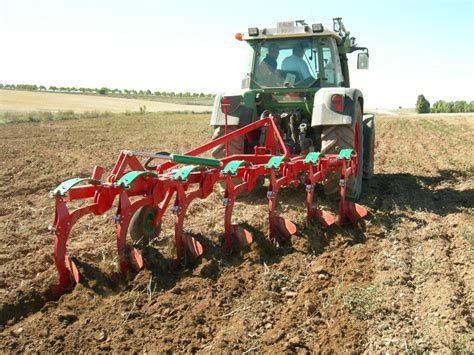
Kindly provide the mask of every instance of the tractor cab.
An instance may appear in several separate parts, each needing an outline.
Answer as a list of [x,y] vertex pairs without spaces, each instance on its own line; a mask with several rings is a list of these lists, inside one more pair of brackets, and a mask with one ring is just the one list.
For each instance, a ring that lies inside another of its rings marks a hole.
[[300,89],[344,86],[344,80],[335,39],[328,37],[312,38],[274,39],[264,39],[260,41],[249,41],[252,50],[250,55],[252,64],[251,69],[246,75],[244,82],[249,89],[272,88],[295,88]]
[[326,30],[320,24],[316,24],[311,27],[302,21],[278,23],[276,28],[260,30],[256,28],[249,29],[249,36],[240,38],[247,42],[250,48],[248,61],[250,64],[243,80],[243,89],[285,88],[308,89],[312,88],[317,89],[323,87],[339,87],[344,86],[345,80],[339,55],[338,44],[342,43],[341,38],[334,32]]

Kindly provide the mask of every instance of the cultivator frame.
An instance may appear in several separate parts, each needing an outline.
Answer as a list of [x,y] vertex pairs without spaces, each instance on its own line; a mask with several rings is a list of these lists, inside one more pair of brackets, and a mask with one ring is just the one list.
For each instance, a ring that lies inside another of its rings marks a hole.
[[[67,242],[73,225],[82,217],[88,214],[102,215],[113,207],[114,201],[118,196],[118,207],[113,219],[117,225],[116,241],[121,273],[138,272],[144,265],[143,259],[138,250],[127,243],[126,239],[132,216],[143,206],[157,206],[157,213],[145,222],[152,226],[159,226],[173,196],[172,211],[175,215],[175,239],[176,251],[175,266],[203,255],[203,246],[195,239],[184,232],[184,221],[187,208],[193,200],[206,198],[212,193],[217,182],[225,182],[224,203],[224,229],[223,252],[230,253],[235,248],[244,248],[252,242],[252,234],[242,227],[232,223],[232,211],[237,197],[243,192],[253,191],[259,177],[265,176],[269,177],[268,196],[268,219],[269,227],[268,238],[272,241],[283,242],[298,230],[292,222],[276,213],[278,191],[282,188],[303,183],[306,188],[306,216],[308,224],[318,219],[325,228],[337,222],[331,213],[314,207],[316,184],[322,182],[329,173],[339,172],[340,178],[339,224],[354,223],[368,213],[364,206],[345,200],[346,180],[357,173],[357,155],[350,149],[345,149],[336,154],[325,155],[315,152],[308,152],[303,155],[290,155],[274,118],[270,115],[181,155],[162,153],[146,153],[123,150],[106,182],[102,182],[103,168],[96,166],[90,178],[77,178],[66,180],[50,193],[55,200],[55,216],[50,230],[55,235],[54,258],[59,275],[59,284],[64,290],[79,282],[79,272],[72,259],[66,255]],[[254,154],[227,155],[228,142],[236,137],[246,135],[255,130],[260,130],[260,144],[254,148]],[[200,157],[198,156],[222,144],[226,145],[226,156],[220,160]],[[85,199],[92,199],[91,203],[70,210],[66,203]],[[151,159],[163,159],[163,163],[151,168],[148,165]],[[145,166],[138,159],[149,158]],[[227,118],[225,101],[222,106]],[[176,168],[176,164],[182,164],[182,168]]]

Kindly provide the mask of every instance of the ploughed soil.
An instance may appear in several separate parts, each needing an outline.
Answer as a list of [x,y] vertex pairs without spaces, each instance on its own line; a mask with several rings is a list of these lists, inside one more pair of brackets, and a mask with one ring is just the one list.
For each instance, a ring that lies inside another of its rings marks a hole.
[[305,226],[304,188],[286,189],[279,194],[279,212],[296,223],[298,230],[289,243],[277,247],[267,241],[267,202],[265,190],[240,198],[234,210],[234,220],[253,232],[255,242],[247,250],[227,256],[220,253],[220,240],[223,234],[223,210],[221,198],[216,194],[190,205],[184,229],[202,242],[206,251],[201,259],[184,268],[174,269],[169,266],[173,255],[173,216],[167,213],[161,235],[148,246],[137,246],[145,258],[145,268],[135,276],[122,277],[117,271],[113,210],[101,216],[85,217],[75,226],[68,242],[68,255],[73,257],[81,273],[81,283],[62,296],[52,292],[58,278],[53,260],[53,236],[47,231],[54,214],[54,201],[48,198],[48,192],[68,177],[89,176],[96,163],[110,171],[120,150],[184,152],[208,140],[210,134],[207,115],[148,114],[99,119],[3,125],[0,130],[0,352],[5,353],[24,351],[64,352],[125,352],[314,352],[473,352],[474,222],[474,116],[376,116],[376,176],[366,183],[360,203],[368,208],[370,216],[356,226],[334,226],[325,230],[318,225]]

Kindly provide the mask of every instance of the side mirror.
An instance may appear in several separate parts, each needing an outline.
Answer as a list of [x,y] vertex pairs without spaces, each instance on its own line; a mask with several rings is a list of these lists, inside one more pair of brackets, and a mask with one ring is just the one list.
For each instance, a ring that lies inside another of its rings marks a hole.
[[369,68],[369,54],[367,53],[360,53],[358,54],[357,65],[357,69],[361,69],[365,70]]

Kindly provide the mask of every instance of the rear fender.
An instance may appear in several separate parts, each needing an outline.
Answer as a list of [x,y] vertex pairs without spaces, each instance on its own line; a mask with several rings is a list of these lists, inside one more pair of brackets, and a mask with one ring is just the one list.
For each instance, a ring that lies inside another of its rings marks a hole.
[[[355,102],[360,99],[361,103],[361,107],[363,108],[363,96],[360,90],[351,88],[335,87],[323,88],[317,91],[314,97],[314,103],[312,115],[311,126],[332,125],[337,125],[352,124],[353,122]],[[331,99],[334,94],[342,95],[344,99],[344,110],[340,113],[332,109]]]
[[[246,94],[246,90],[241,92],[227,93],[221,93],[216,95],[214,102],[210,123],[211,126],[225,126],[225,116],[221,108],[221,98],[224,96],[230,99],[230,105],[228,111],[228,125],[235,126],[233,125],[243,126],[252,122],[254,114],[254,109],[245,105],[244,93],[246,97],[252,95],[249,93]],[[250,101],[254,101],[254,99]]]

